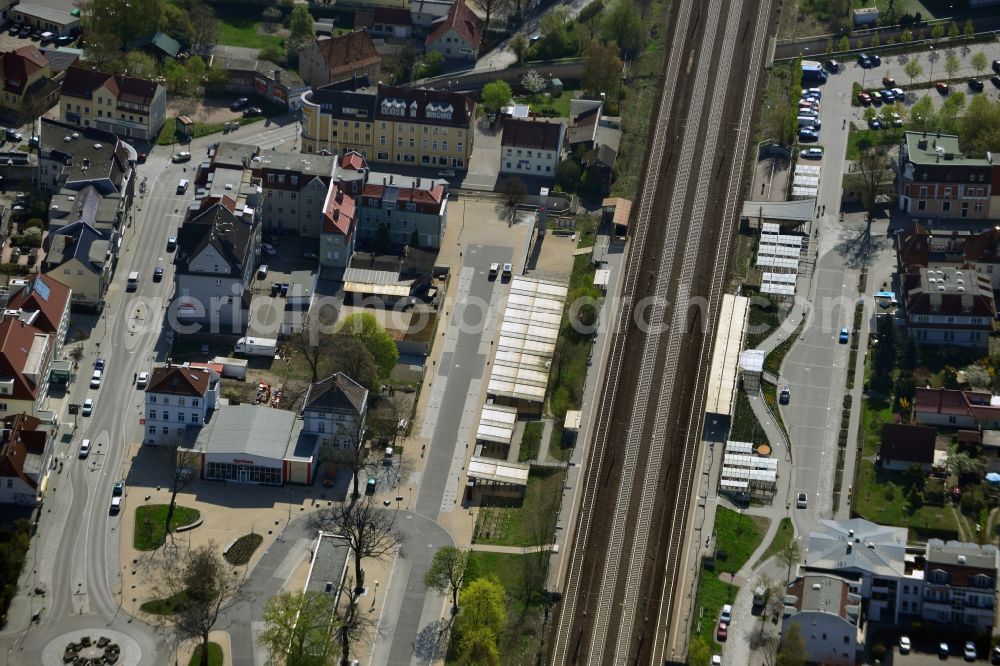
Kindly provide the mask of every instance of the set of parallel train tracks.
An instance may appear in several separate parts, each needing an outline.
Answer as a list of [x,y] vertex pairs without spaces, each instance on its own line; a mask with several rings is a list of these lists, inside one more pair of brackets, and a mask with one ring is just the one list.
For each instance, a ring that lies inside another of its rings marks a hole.
[[683,658],[688,624],[677,617],[683,558],[689,536],[690,495],[701,441],[703,391],[736,219],[749,131],[769,30],[774,24],[772,0],[674,0],[666,18],[671,40],[647,163],[623,281],[623,306],[618,315],[590,450],[582,500],[572,541],[562,598],[552,630],[549,659],[552,664],[658,664]]

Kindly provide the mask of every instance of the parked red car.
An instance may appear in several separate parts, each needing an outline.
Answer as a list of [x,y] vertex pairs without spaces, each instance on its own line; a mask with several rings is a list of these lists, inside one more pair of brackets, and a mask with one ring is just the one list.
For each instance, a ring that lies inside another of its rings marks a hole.
[[857,96],[858,101],[860,105],[869,106],[871,103],[871,97],[865,92],[859,92]]
[[137,162],[141,164],[146,162],[147,158],[147,154],[145,153],[138,153],[137,160]]
[[726,641],[728,634],[728,624],[725,622],[720,622],[717,629],[716,638],[717,641],[722,642]]
[[949,92],[949,84],[945,82],[936,82],[936,88],[939,93],[946,96]]

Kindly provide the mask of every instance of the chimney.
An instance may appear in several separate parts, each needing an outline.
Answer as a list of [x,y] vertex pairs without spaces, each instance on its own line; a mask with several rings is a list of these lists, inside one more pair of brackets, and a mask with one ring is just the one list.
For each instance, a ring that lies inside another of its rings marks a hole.
[[389,176],[389,182],[391,185],[394,181],[394,176],[395,175],[391,174]]

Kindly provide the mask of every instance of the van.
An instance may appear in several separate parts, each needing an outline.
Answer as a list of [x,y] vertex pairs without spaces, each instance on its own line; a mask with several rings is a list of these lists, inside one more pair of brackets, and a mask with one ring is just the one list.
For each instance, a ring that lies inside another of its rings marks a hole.
[[811,126],[820,127],[820,121],[818,118],[810,116],[799,116],[797,119],[799,128]]
[[186,179],[181,179],[178,184],[177,189],[177,194],[182,194],[186,193],[190,182]]
[[134,291],[137,289],[139,278],[139,273],[136,271],[134,271],[129,273],[127,281],[127,291]]
[[500,268],[500,264],[496,262],[490,263],[489,272],[489,278],[494,280],[497,276]]
[[102,380],[103,372],[102,370],[93,370],[92,377],[90,383],[90,388],[95,389],[99,389],[101,385]]

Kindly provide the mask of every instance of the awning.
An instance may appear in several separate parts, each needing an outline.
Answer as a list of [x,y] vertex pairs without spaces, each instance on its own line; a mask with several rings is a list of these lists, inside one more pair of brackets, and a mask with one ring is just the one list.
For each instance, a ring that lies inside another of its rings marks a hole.
[[478,479],[511,484],[515,485],[526,486],[530,470],[530,465],[515,463],[511,463],[501,460],[473,456],[470,460],[467,471],[469,479]]
[[411,290],[409,285],[395,285],[351,282],[344,282],[344,292],[370,294],[383,296],[404,297],[408,296]]

